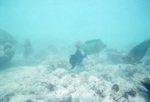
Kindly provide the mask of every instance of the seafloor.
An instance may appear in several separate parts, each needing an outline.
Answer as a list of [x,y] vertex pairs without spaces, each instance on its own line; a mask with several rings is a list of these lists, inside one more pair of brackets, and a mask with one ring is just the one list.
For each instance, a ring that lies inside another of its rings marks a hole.
[[[0,71],[0,102],[149,102],[148,95],[146,90],[139,81],[145,78],[150,76],[150,67],[143,64],[108,64],[106,56],[102,56],[103,53],[98,56],[94,55],[89,56],[83,60],[82,65],[76,67],[72,70],[70,70],[71,66],[68,61],[69,58],[69,54],[65,56],[65,52],[62,57],[58,54],[54,54],[50,56],[48,56],[47,60],[43,60],[34,65],[22,64],[11,67]],[[13,60],[19,58],[17,55]],[[19,64],[21,61],[18,60]],[[17,64],[17,62],[13,61]]]

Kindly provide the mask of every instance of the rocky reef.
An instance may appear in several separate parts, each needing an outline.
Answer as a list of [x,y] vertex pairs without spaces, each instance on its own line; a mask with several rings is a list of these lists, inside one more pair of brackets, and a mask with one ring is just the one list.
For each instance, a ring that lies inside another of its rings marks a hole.
[[7,42],[8,42],[14,45],[16,42],[13,37],[12,35],[11,35],[7,32],[1,29],[0,30],[0,44],[3,45]]
[[15,52],[13,46],[16,42],[15,41],[11,35],[3,30],[0,29],[0,67],[7,65],[12,58]]

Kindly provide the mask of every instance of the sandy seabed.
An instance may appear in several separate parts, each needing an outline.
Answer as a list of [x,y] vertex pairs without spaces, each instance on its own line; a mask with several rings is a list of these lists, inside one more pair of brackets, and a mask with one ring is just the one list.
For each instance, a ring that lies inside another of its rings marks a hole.
[[[73,70],[70,70],[71,67],[67,59],[45,61],[40,64],[42,65],[26,66],[28,65],[23,66],[19,66],[6,69],[7,70],[0,71],[0,102],[149,102],[148,95],[145,88],[141,85],[140,80],[146,77],[150,77],[150,70],[149,66],[145,66],[142,64],[133,65],[127,64],[118,64],[114,65],[101,62],[97,59],[89,58],[83,61],[83,65],[75,67]],[[112,87],[115,85],[117,87]]]

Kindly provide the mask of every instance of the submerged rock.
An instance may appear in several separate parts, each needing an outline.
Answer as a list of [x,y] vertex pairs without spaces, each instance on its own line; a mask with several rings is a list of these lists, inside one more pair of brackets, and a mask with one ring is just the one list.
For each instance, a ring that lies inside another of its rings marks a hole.
[[15,52],[11,44],[9,43],[5,43],[4,46],[0,46],[1,47],[0,52],[0,66],[3,66],[9,63],[9,62],[12,58]]
[[7,42],[12,44],[12,45],[16,43],[16,42],[13,37],[12,35],[11,35],[7,32],[1,29],[0,30],[0,44],[3,45]]
[[16,42],[12,36],[13,35],[11,35],[5,31],[1,29],[0,30],[0,67],[7,65],[8,65],[9,61],[11,60],[13,56],[15,51],[14,52],[13,46]]

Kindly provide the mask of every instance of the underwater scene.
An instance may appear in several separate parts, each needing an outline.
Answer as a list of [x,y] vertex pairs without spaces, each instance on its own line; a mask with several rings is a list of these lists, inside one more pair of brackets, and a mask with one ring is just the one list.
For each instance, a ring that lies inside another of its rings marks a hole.
[[150,5],[150,0],[0,0],[0,102],[150,102]]

